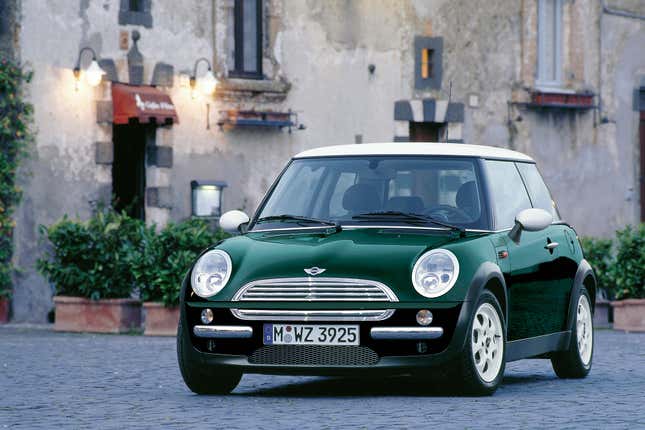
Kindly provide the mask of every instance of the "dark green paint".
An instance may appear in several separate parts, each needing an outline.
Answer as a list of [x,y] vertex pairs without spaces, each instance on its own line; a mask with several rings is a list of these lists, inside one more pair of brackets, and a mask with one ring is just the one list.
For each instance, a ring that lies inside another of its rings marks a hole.
[[[303,230],[295,232],[278,232],[250,233],[225,240],[216,247],[230,254],[233,264],[233,271],[227,287],[207,302],[214,307],[230,307],[284,309],[372,309],[383,308],[383,303],[301,303],[231,302],[233,295],[246,283],[260,279],[291,277],[307,277],[303,269],[315,266],[327,269],[323,276],[367,279],[382,282],[391,288],[399,299],[399,303],[387,304],[388,308],[452,307],[466,300],[475,272],[484,262],[492,262],[499,267],[505,278],[509,303],[509,340],[532,337],[561,331],[565,328],[568,302],[576,269],[582,257],[578,242],[570,240],[576,233],[565,224],[555,224],[540,232],[523,232],[519,246],[510,240],[507,232],[468,232],[464,238],[448,231],[432,230],[372,229],[347,229],[334,234],[321,230]],[[414,263],[421,254],[436,247],[451,250],[459,259],[460,273],[456,284],[445,296],[429,299],[418,294],[411,283],[411,274]],[[549,240],[560,244],[552,253],[544,248]],[[198,299],[188,302],[190,306],[205,306],[204,302]],[[499,252],[508,251],[508,258],[500,258]]]

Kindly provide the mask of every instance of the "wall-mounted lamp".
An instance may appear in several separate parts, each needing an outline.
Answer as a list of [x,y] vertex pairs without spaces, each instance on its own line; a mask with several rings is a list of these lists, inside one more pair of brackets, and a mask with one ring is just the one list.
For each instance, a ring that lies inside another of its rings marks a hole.
[[219,217],[221,214],[222,190],[227,186],[226,182],[220,181],[201,181],[193,180],[191,181],[192,201],[192,215],[198,217]]
[[[214,75],[212,70],[210,61],[203,57],[198,59],[195,63],[192,76],[190,78],[190,85],[192,90],[197,86],[203,94],[208,95],[213,94],[217,86],[218,81]],[[197,80],[197,69],[200,62],[206,62],[208,67],[207,72]]]
[[76,79],[77,86],[81,76],[81,59],[84,52],[87,51],[91,52],[92,56],[92,60],[88,68],[85,70],[84,75],[87,82],[90,86],[95,87],[99,85],[105,72],[98,64],[97,59],[96,53],[92,48],[88,47],[83,47],[79,52],[77,61],[75,66],[73,70],[74,75]]

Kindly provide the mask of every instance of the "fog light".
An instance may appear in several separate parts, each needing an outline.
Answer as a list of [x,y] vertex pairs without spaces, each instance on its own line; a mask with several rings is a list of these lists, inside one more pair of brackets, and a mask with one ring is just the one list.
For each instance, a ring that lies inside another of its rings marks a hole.
[[426,309],[422,310],[419,310],[416,315],[416,320],[418,324],[422,326],[426,326],[432,323],[433,319],[433,315],[431,311]]
[[202,310],[201,315],[201,319],[202,323],[206,324],[210,324],[213,320],[213,313],[211,309],[207,308]]

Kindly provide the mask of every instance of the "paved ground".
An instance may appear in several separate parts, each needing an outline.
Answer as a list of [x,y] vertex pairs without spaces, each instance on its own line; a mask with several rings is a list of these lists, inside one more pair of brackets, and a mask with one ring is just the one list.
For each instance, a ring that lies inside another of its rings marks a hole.
[[0,328],[0,428],[110,428],[157,427],[161,425],[179,428],[197,427],[210,428],[425,428],[645,428],[645,334],[626,334],[603,330],[597,332],[593,371],[586,380],[558,380],[546,360],[529,360],[510,364],[507,368],[503,385],[492,398],[458,398],[439,393],[428,395],[418,391],[410,378],[391,379],[373,382],[325,378],[246,375],[232,396],[199,397],[186,390],[176,364],[174,339],[126,336],[57,334],[46,330]]

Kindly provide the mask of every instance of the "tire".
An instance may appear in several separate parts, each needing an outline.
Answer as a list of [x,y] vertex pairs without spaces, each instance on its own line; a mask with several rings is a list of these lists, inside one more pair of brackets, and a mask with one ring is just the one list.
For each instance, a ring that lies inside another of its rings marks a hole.
[[228,394],[236,388],[242,378],[242,373],[228,369],[211,366],[205,368],[204,364],[198,362],[188,353],[192,347],[188,333],[183,329],[181,319],[178,326],[177,342],[177,351],[179,368],[184,381],[188,388],[194,393],[202,395],[209,395]]
[[503,378],[505,367],[506,337],[505,323],[502,310],[496,297],[488,290],[484,290],[477,301],[473,315],[470,322],[458,369],[460,381],[460,391],[464,394],[480,396],[493,394],[500,384]]
[[587,290],[583,287],[578,294],[573,326],[571,341],[567,350],[553,353],[551,357],[551,362],[556,375],[561,378],[585,378],[590,371],[592,363],[594,341],[593,324],[593,316],[590,303],[591,303]]

